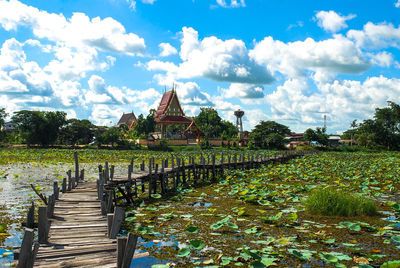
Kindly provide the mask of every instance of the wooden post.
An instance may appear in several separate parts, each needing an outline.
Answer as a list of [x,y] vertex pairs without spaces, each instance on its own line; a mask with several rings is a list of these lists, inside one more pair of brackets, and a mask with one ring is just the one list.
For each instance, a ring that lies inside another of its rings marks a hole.
[[47,214],[47,216],[48,218],[52,218],[54,216],[54,212],[55,200],[54,195],[50,195],[48,199]]
[[159,177],[158,172],[158,164],[155,164],[155,175],[153,179],[153,193],[156,194],[157,186],[157,182]]
[[160,183],[161,189],[161,193],[164,194],[166,193],[165,184],[165,162],[163,158],[162,160],[161,172]]
[[102,165],[100,165],[98,166],[99,176],[99,180],[103,180],[102,179],[103,175],[102,177],[103,173],[103,169]]
[[152,170],[151,159],[149,159],[149,163],[148,172],[149,170],[148,179],[149,183],[148,184],[148,190],[149,198],[151,198],[152,190]]
[[131,163],[128,167],[128,181],[131,181],[132,180],[131,176],[132,176],[133,165]]
[[71,191],[72,187],[72,183],[71,179],[72,181],[71,174],[71,170],[68,170],[67,172],[68,180],[68,184],[67,191]]
[[212,159],[212,181],[215,181],[216,179],[215,164],[215,154],[213,154]]
[[106,184],[108,182],[110,173],[109,172],[109,165],[107,161],[105,163],[105,174],[104,179]]
[[[182,159],[182,183],[185,184],[186,184],[186,173],[185,162],[183,158]],[[189,177],[188,180],[190,177],[190,171],[189,169],[188,176]]]
[[47,207],[39,207],[38,216],[38,237],[39,243],[43,244],[47,243],[48,239],[48,222],[47,211]]
[[112,213],[107,213],[107,235],[110,239],[111,237],[111,232],[113,220],[114,214]]
[[85,170],[83,168],[80,173],[80,180],[83,181],[84,181],[84,174]]
[[222,177],[224,173],[224,155],[222,151],[221,153],[221,173]]
[[26,227],[29,228],[33,229],[34,227],[34,203],[32,200],[31,205],[28,211],[27,216]]
[[53,194],[56,200],[60,199],[59,198],[59,191],[58,182],[56,181],[54,181],[53,186]]
[[64,176],[62,184],[62,193],[65,193],[67,189],[67,180]]
[[79,167],[78,152],[76,151],[74,152],[75,166],[75,181],[78,182],[79,180]]
[[202,166],[202,179],[204,183],[205,180],[205,159],[202,154],[201,158]]
[[125,211],[120,207],[116,207],[114,212],[112,226],[111,225],[110,237],[108,238],[112,239],[115,239],[120,230],[121,225],[125,217]]
[[193,178],[195,185],[197,182],[197,175],[196,168],[195,159],[193,156],[192,161],[192,166],[193,174]]
[[110,180],[112,181],[114,177],[114,167],[115,169],[114,165],[111,165],[110,174]]
[[127,240],[127,237],[117,237],[117,268],[121,268],[122,267],[123,257],[124,257]]
[[131,265],[132,258],[134,254],[136,248],[138,237],[138,236],[131,233],[129,233],[128,238],[126,244],[125,250],[124,251],[122,264],[122,268],[129,268]]
[[107,213],[111,213],[113,209],[113,190],[108,190],[107,193],[107,205],[106,209]]
[[134,164],[134,157],[132,157],[131,160],[130,164],[132,168],[132,172],[133,172]]
[[34,233],[34,230],[29,228],[25,228],[25,232],[24,233],[20,251],[18,265],[17,267],[22,268],[29,267],[31,263],[32,259],[32,249]]

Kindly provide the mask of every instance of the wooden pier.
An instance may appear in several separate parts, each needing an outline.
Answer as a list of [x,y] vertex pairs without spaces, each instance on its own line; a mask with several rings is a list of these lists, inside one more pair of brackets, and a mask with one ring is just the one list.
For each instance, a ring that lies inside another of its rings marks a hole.
[[116,267],[117,260],[116,255],[116,239],[109,239],[107,236],[107,218],[101,212],[100,203],[97,198],[96,182],[81,182],[76,188],[69,192],[62,194],[55,204],[54,211],[48,235],[48,240],[46,244],[40,244],[35,260],[35,267]]
[[[134,170],[134,158],[129,165],[126,177],[120,177],[114,176],[114,167],[106,162],[104,167],[99,166],[99,179],[95,181],[84,181],[84,170],[79,170],[78,156],[75,151],[75,177],[70,170],[59,189],[57,181],[54,183],[53,194],[47,198],[31,185],[34,190],[47,206],[38,208],[38,224],[34,220],[34,203],[28,213],[25,232],[19,253],[14,255],[18,260],[18,267],[109,267],[126,268],[130,267],[132,259],[148,256],[148,253],[134,255],[138,236],[133,234],[123,237],[117,237],[125,217],[125,213],[121,206],[133,205],[139,198],[153,198],[176,193],[178,187],[215,182],[224,175],[224,170],[231,169],[247,169],[256,168],[269,163],[286,161],[305,154],[304,152],[287,152],[273,155],[261,154],[233,154],[227,155],[221,154],[218,162],[215,154],[210,154],[205,157],[201,155],[195,159],[192,155],[187,159],[172,156],[157,163],[154,158],[150,158],[147,167],[143,160],[138,170]],[[38,241],[34,242],[34,228],[38,229]]]

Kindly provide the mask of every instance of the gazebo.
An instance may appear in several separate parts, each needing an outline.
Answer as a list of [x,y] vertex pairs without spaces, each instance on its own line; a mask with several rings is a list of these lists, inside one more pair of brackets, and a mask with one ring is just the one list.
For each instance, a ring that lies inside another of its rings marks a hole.
[[161,101],[155,114],[155,119],[156,125],[161,131],[161,138],[168,138],[167,128],[170,126],[184,126],[184,132],[187,139],[188,139],[190,133],[197,133],[197,138],[200,139],[200,130],[192,119],[187,118],[184,113],[177,96],[175,89],[174,88],[170,91],[168,91],[163,94]]

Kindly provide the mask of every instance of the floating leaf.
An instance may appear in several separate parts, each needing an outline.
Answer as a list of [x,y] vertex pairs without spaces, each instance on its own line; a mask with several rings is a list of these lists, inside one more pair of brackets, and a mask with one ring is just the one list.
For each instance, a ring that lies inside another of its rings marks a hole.
[[191,251],[189,247],[183,247],[185,248],[181,248],[178,252],[177,256],[180,257],[184,257],[189,255]]
[[162,198],[161,194],[151,194],[151,197],[157,199],[158,199]]
[[199,230],[198,227],[194,226],[190,226],[185,230],[189,233],[198,233]]
[[204,242],[202,240],[198,239],[193,239],[195,240],[190,240],[189,242],[191,246],[195,249],[200,250],[204,248],[205,246]]

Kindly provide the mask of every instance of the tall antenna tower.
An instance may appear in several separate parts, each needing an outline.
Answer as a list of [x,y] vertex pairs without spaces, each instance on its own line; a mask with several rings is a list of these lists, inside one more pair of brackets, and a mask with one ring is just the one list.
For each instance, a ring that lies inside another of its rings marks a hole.
[[241,111],[239,108],[238,110],[234,112],[234,114],[236,117],[236,128],[238,129],[239,133],[239,138],[242,139],[243,137],[243,131],[242,118],[244,114],[244,111]]
[[326,131],[326,115],[324,115],[324,128]]

